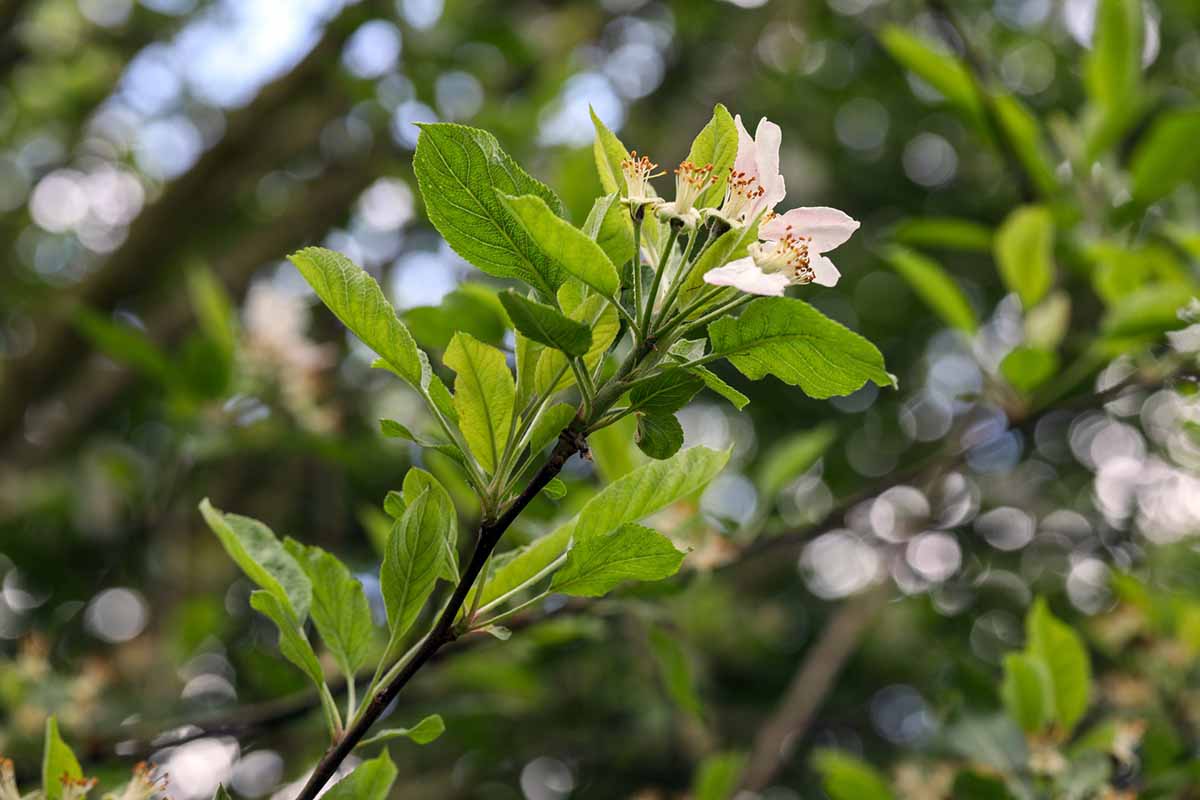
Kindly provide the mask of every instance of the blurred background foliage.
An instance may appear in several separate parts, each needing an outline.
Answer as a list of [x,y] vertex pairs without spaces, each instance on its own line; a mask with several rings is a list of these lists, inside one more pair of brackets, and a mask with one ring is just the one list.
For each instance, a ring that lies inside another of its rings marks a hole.
[[[421,676],[404,698],[406,719],[439,710],[448,732],[430,747],[396,747],[400,796],[416,798],[729,797],[738,784],[765,798],[1198,797],[1199,642],[1200,408],[1185,389],[1200,337],[1184,307],[1195,294],[1200,243],[1200,10],[1192,0],[896,0],[604,0],[597,2],[410,0],[0,0],[0,476],[0,750],[36,776],[42,725],[54,713],[92,775],[124,775],[139,757],[165,764],[174,798],[208,798],[222,779],[241,797],[267,797],[303,774],[321,750],[301,676],[278,660],[270,626],[247,609],[248,590],[194,510],[204,495],[344,557],[372,590],[387,490],[396,489],[417,451],[380,433],[379,416],[419,424],[419,404],[324,312],[282,256],[311,242],[342,250],[377,275],[424,347],[441,349],[455,328],[503,343],[494,283],[456,258],[422,216],[410,166],[419,121],[453,120],[489,129],[531,173],[553,185],[578,223],[597,193],[588,105],[632,148],[674,165],[718,101],[752,124],[764,114],[782,126],[789,202],[845,208],[864,228],[840,253],[841,284],[802,296],[880,345],[901,387],[817,403],[772,380],[751,386],[729,369],[722,376],[753,399],[743,415],[708,395],[681,413],[689,443],[733,448],[731,467],[700,497],[664,513],[657,526],[693,548],[681,577],[576,610],[557,602],[522,621],[510,643],[468,642]],[[1086,642],[1082,722],[1025,692],[1038,638],[1024,624],[1037,595]],[[572,464],[564,501],[540,500],[512,539],[531,539],[641,457],[618,432],[594,437],[595,463]],[[454,486],[454,471],[428,453],[423,464]],[[457,498],[466,523],[474,513],[465,487]]]

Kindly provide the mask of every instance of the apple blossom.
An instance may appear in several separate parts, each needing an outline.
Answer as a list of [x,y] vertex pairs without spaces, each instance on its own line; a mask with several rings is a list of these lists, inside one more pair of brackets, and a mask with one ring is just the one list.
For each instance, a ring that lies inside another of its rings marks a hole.
[[781,128],[764,117],[759,122],[753,139],[743,125],[739,114],[733,120],[738,133],[738,151],[731,169],[724,200],[719,210],[710,210],[709,214],[722,220],[731,226],[741,226],[774,209],[786,194],[785,181],[779,170],[779,150],[781,142]]
[[814,282],[826,286],[835,286],[841,274],[824,254],[848,240],[860,223],[839,210],[826,207],[802,207],[768,218],[759,228],[760,242],[749,245],[749,255],[707,272],[703,281],[716,286],[730,286],[752,294],[780,296],[789,285]]
[[655,171],[659,166],[644,155],[639,157],[637,151],[633,151],[621,162],[621,167],[626,183],[626,194],[621,200],[630,206],[631,212],[635,213],[644,206],[657,206],[661,201],[650,184],[649,180],[665,173]]
[[700,212],[694,206],[706,188],[716,181],[711,163],[701,166],[685,160],[675,171],[676,177],[676,193],[674,201],[662,204],[658,208],[658,213],[663,220],[678,219],[688,228],[693,228],[700,220]]

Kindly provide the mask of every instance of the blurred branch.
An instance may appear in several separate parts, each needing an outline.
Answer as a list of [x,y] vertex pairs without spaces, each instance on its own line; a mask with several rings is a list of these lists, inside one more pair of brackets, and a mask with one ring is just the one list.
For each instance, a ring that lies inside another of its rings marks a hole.
[[[258,267],[311,240],[343,219],[354,200],[377,175],[378,159],[366,159],[322,176],[319,190],[312,190],[285,213],[240,241],[235,250],[216,259],[216,270],[227,290],[235,297],[241,297]],[[136,372],[124,365],[115,363],[102,354],[94,352],[66,378],[60,390],[39,403],[40,408],[56,409],[56,413],[47,415],[34,446],[19,431],[10,436],[0,449],[11,461],[23,463],[47,457],[87,429],[98,415],[111,406],[138,377]],[[187,297],[177,291],[168,301],[156,304],[143,320],[147,334],[156,342],[167,344],[178,339],[192,327],[193,315]]]
[[[27,408],[74,373],[76,365],[89,350],[67,322],[71,310],[80,302],[98,310],[109,310],[152,287],[165,284],[187,255],[200,247],[199,238],[212,236],[212,225],[236,217],[238,190],[311,146],[319,137],[324,121],[350,105],[329,67],[356,26],[376,10],[379,1],[351,5],[328,23],[319,42],[290,72],[263,88],[249,105],[228,115],[225,134],[187,173],[167,185],[158,200],[145,208],[131,226],[125,243],[74,291],[60,293],[42,313],[35,346],[28,355],[9,363],[4,378],[5,391],[0,398],[0,440],[20,433]],[[325,111],[314,118],[299,120],[294,116],[302,97],[314,98]],[[195,225],[196,219],[205,219],[205,226]]]
[[795,673],[777,709],[760,729],[740,780],[739,789],[751,792],[760,792],[768,786],[795,751],[846,662],[857,649],[862,638],[890,596],[890,585],[886,582],[844,602],[832,615]]
[[1015,177],[1022,200],[1027,203],[1037,199],[1034,187],[1008,134],[990,87],[993,81],[991,70],[981,52],[974,47],[957,15],[944,0],[926,0],[926,4],[934,16],[938,32],[952,52],[961,52],[983,108],[986,123],[999,148],[1011,174]]
[[[768,729],[776,732],[786,726],[795,738],[809,724],[823,697],[876,611],[886,602],[891,586],[888,582],[847,602],[835,615],[802,665],[779,710],[758,738],[763,740]],[[89,739],[84,752],[89,760],[99,761],[113,756],[146,758],[158,747],[180,744],[208,736],[241,736],[268,731],[304,717],[320,707],[316,693],[308,692],[291,697],[250,706],[205,722],[144,724],[137,735],[129,733]],[[796,547],[829,530],[853,506],[928,471],[950,469],[965,459],[966,449],[939,450],[924,460],[842,500],[810,527],[756,541],[719,568],[723,571],[743,569],[763,553],[777,554],[781,547]],[[1137,372],[1107,389],[1069,399],[1022,418],[1012,429],[1029,432],[1048,414],[1103,406],[1129,390],[1161,387],[1172,380],[1193,377],[1174,368],[1160,375],[1149,375]],[[569,602],[551,610],[533,609],[510,618],[505,624],[512,632],[523,630],[560,615],[594,611],[599,601],[573,597]],[[475,635],[449,645],[430,660],[435,663],[491,639],[485,635]],[[182,735],[160,741],[162,730],[185,729]],[[745,775],[774,775],[773,771],[752,772],[753,758]],[[777,557],[772,563],[791,566],[791,559]],[[345,691],[344,682],[332,686],[335,696]]]

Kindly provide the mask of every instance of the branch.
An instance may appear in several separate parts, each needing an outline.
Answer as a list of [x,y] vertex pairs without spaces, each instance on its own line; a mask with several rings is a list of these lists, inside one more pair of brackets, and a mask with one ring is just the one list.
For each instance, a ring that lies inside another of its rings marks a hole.
[[739,789],[753,793],[762,792],[772,781],[795,750],[846,662],[857,649],[860,641],[890,596],[888,584],[883,583],[870,590],[846,601],[832,616],[794,675],[778,708],[760,729],[740,780]]
[[503,535],[525,508],[561,470],[570,457],[586,450],[586,441],[572,427],[564,431],[550,456],[510,507],[496,521],[485,521],[480,527],[474,552],[448,603],[418,651],[390,683],[374,696],[362,715],[324,755],[296,800],[314,800],[342,763],[414,675],[445,645],[458,638],[454,623],[471,589]]

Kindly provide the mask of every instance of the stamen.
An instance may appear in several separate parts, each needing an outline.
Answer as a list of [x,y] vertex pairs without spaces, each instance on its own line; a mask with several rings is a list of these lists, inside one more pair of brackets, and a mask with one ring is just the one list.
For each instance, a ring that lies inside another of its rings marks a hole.
[[765,195],[765,190],[759,183],[755,176],[731,168],[725,197],[722,209],[723,216],[731,221],[743,222],[757,201]]
[[691,210],[703,191],[717,179],[712,175],[714,168],[711,163],[700,167],[689,161],[684,161],[675,169],[676,181],[675,212],[679,214],[683,214]]
[[757,245],[752,248],[751,254],[759,268],[768,273],[784,272],[793,284],[806,284],[815,280],[815,272],[811,265],[809,248],[811,237],[793,234],[789,225],[780,239],[768,245]]
[[629,156],[622,161],[621,167],[626,179],[628,197],[633,200],[642,201],[652,197],[649,187],[649,180],[666,173],[660,172],[653,172],[658,168],[658,164],[651,162],[649,158],[644,155],[639,157],[636,150],[630,152]]

